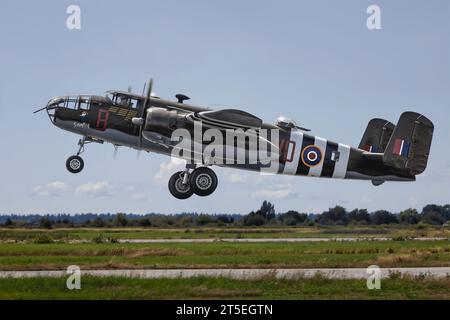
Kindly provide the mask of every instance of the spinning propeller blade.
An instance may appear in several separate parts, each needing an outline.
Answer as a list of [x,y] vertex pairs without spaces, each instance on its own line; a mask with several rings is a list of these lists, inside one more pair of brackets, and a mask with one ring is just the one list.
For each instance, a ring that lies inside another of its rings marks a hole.
[[[140,117],[136,119],[136,118],[133,119],[135,124],[139,125],[138,150],[139,149],[140,151],[142,144],[142,134],[143,128],[145,124],[145,120],[144,115],[145,117],[147,109],[151,104],[151,95],[153,83],[153,79],[151,78],[148,82],[146,95],[145,98],[141,111]],[[139,158],[139,153],[138,156]]]

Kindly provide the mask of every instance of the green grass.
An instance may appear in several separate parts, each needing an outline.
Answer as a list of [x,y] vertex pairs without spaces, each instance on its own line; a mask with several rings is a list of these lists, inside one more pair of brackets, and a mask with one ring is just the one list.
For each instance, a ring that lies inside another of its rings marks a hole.
[[281,238],[304,237],[314,237],[318,236],[325,237],[332,237],[333,234],[323,232],[315,228],[232,228],[179,228],[169,229],[147,228],[98,228],[62,229],[47,230],[31,229],[0,229],[0,239],[5,240],[32,240],[42,234],[47,234],[56,239],[66,240],[71,239],[80,240],[84,239],[89,240],[101,235],[118,239],[172,239],[227,238]]
[[39,236],[44,234],[49,235],[56,240],[91,240],[102,234],[105,238],[128,239],[178,239],[183,238],[187,239],[210,238],[216,239],[227,238],[299,238],[322,237],[326,238],[343,237],[417,237],[434,236],[450,238],[450,230],[439,227],[428,226],[423,228],[403,226],[351,226],[305,227],[256,227],[252,228],[232,227],[221,227],[213,228],[209,227],[177,228],[168,229],[160,228],[85,228],[59,229],[46,230],[38,229],[14,229],[0,228],[0,240],[7,241],[7,240],[32,241]]
[[236,280],[220,278],[162,279],[147,279],[112,277],[100,277],[84,276],[81,280],[81,290],[67,290],[66,285],[66,278],[48,278],[0,279],[0,299],[184,299],[330,299],[449,299],[450,278],[443,278],[439,279],[425,278],[396,277],[381,280],[381,290],[367,290],[366,280],[329,280],[318,276],[310,279],[301,279],[291,280],[270,278],[263,278],[255,280]]
[[201,243],[153,243],[149,244],[113,243],[78,243],[74,244],[62,243],[41,244],[27,243],[5,243],[0,245],[0,270],[24,270],[65,269],[68,265],[75,264],[85,269],[110,268],[229,268],[324,267],[366,267],[374,263],[381,267],[450,266],[450,242],[446,240],[440,241],[402,241],[314,242],[288,243],[229,243],[223,242]]
[[[220,242],[221,238],[247,238],[374,237],[391,237],[399,240],[415,236],[444,237],[449,238],[448,230],[430,227],[423,228],[382,226],[376,227],[353,226],[349,227],[241,228],[236,227],[218,228],[198,228],[182,229],[140,228],[90,229],[86,228],[42,230],[38,229],[0,229],[0,270],[64,270],[70,265],[77,265],[84,269],[143,268],[303,268],[366,267],[375,263],[381,267],[450,266],[450,240],[431,241],[404,240],[377,241],[363,240],[355,242],[294,242],[240,243]],[[0,279],[0,299],[450,299],[450,279],[394,277],[382,281],[382,290],[367,290],[365,280],[331,280],[320,277],[309,279],[283,280],[267,277],[255,280],[237,280],[221,278],[163,279],[147,279],[83,276],[81,291],[70,291],[66,289],[65,278],[46,278]],[[211,243],[94,243],[96,239],[148,239],[211,238],[219,240]],[[69,240],[86,240],[84,243]]]

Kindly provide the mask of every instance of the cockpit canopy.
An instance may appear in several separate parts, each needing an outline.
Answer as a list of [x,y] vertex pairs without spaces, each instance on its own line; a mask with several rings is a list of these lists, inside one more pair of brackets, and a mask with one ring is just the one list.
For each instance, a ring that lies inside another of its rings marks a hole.
[[76,110],[88,110],[95,106],[101,107],[106,106],[116,105],[122,107],[137,109],[141,103],[142,97],[128,92],[114,91],[108,91],[105,96],[87,95],[75,95],[61,96],[53,98],[48,102],[47,107],[58,108],[66,108]]
[[91,105],[94,104],[100,106],[111,104],[111,102],[104,97],[99,96],[87,95],[76,95],[72,96],[64,96],[56,97],[52,99],[48,102],[47,107],[51,107],[55,108],[56,107],[72,109],[77,110],[81,109],[82,110],[89,110]]
[[105,97],[105,98],[109,100],[114,104],[119,106],[126,107],[134,109],[136,109],[141,105],[142,97],[138,95],[129,92],[121,91],[115,91],[111,90],[106,92]]

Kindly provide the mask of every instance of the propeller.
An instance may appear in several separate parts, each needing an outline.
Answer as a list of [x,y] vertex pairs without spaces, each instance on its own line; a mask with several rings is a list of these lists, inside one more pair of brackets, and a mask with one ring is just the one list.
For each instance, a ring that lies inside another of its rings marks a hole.
[[145,120],[144,117],[149,106],[151,101],[151,95],[153,83],[153,79],[152,78],[148,81],[148,85],[146,86],[147,90],[144,102],[141,111],[140,115],[141,116],[132,118],[132,123],[138,126],[139,126],[138,148],[139,150],[141,149],[143,136],[142,135],[143,128],[145,124]]
[[118,145],[114,145],[114,149],[113,158],[115,159],[117,157],[118,149],[119,146]]

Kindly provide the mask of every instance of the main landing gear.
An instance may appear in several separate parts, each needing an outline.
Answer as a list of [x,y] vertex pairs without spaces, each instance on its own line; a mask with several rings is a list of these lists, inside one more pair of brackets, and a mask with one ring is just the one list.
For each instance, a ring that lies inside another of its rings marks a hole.
[[75,155],[70,156],[66,161],[66,167],[69,172],[74,173],[78,173],[82,171],[84,167],[84,162],[82,158],[81,159],[80,154],[84,152],[84,145],[92,142],[96,142],[103,143],[103,141],[94,141],[92,138],[86,137],[81,138],[78,143],[79,147],[77,154]]
[[[193,194],[200,196],[208,196],[214,192],[218,184],[218,180],[216,175],[213,170],[207,167],[203,167],[195,168],[195,164],[194,166],[187,166],[186,170],[177,172],[171,176],[168,185],[170,193],[175,197],[179,199],[187,199]],[[189,171],[195,169],[191,172]]]

